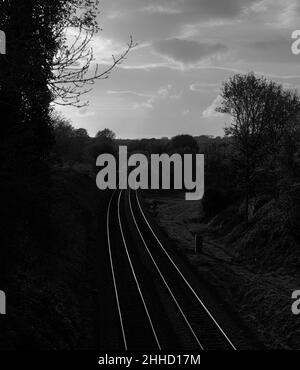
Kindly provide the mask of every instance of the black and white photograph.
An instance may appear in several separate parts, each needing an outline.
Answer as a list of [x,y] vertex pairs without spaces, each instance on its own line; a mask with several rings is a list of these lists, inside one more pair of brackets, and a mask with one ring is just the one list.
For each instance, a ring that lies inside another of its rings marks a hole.
[[72,357],[71,353],[80,352],[97,368],[115,366],[121,368],[160,366],[207,367],[200,363],[207,356],[215,361],[230,352],[232,361],[239,353],[290,352],[300,348],[300,1],[292,0],[0,0],[0,207],[1,211],[0,268],[0,350],[4,352],[19,351],[48,351]]

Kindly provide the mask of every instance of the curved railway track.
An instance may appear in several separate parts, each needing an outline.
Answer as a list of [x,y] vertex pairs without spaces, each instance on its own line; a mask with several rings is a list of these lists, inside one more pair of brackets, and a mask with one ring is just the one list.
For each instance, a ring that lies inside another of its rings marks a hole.
[[110,200],[107,213],[107,239],[116,306],[117,307],[120,332],[120,350],[228,350],[235,350],[236,346],[214,315],[206,305],[191,281],[181,269],[172,253],[161,241],[151,224],[142,206],[137,192],[129,191],[115,191]]

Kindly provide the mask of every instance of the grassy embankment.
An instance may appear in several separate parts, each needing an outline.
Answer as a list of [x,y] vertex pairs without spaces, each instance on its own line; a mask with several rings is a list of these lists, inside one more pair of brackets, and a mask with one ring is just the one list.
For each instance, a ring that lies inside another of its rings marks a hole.
[[[286,348],[298,349],[300,342],[300,319],[291,312],[291,295],[294,290],[299,289],[299,265],[300,249],[293,238],[282,225],[282,217],[281,210],[277,208],[274,201],[258,204],[250,218],[248,229],[243,221],[243,207],[239,205],[232,206],[208,222],[203,221],[200,202],[186,202],[181,194],[153,194],[147,193],[146,197],[149,208],[155,198],[158,205],[156,218],[159,224],[172,240],[178,249],[197,270],[201,279],[207,281],[224,301],[230,305],[236,313],[267,348],[278,349]],[[194,234],[197,230],[204,235],[204,248],[202,255],[197,255],[193,252]]]

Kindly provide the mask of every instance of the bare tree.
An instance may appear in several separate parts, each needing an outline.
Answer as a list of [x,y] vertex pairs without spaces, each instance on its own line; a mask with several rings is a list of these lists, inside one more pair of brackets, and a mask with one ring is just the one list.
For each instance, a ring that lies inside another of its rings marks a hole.
[[[124,51],[118,55],[112,55],[112,63],[108,68],[101,70],[98,64],[92,65],[95,61],[93,49],[90,45],[93,38],[98,33],[100,29],[97,22],[99,0],[73,0],[67,1],[62,13],[61,21],[57,24],[55,32],[58,45],[58,50],[53,62],[53,77],[49,84],[56,104],[61,105],[69,105],[77,107],[85,106],[89,102],[82,102],[81,98],[92,90],[92,86],[96,81],[109,78],[110,73],[125,60],[130,51],[135,45],[131,35],[127,46]],[[76,35],[71,40],[68,36],[68,31],[72,31]]]

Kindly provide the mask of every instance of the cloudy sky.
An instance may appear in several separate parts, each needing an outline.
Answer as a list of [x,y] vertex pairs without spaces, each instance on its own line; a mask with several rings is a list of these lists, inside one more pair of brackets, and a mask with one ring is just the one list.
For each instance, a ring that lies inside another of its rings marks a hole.
[[90,103],[88,107],[80,109],[66,108],[62,110],[64,115],[71,119],[76,128],[85,127],[92,136],[99,130],[108,127],[115,131],[118,137],[127,138],[172,136],[181,133],[219,135],[223,135],[223,128],[229,118],[216,113],[215,108],[220,100],[219,93],[222,82],[235,73],[253,71],[259,74],[263,74],[291,88],[300,88],[300,55],[296,56],[291,53],[291,35],[294,30],[300,29],[300,0],[101,0],[101,13],[99,17],[99,23],[103,30],[94,38],[93,45],[96,58],[104,70],[110,62],[112,54],[117,54],[124,50],[131,34],[138,46],[132,51],[124,64],[114,71],[109,80],[98,82],[88,97]]

